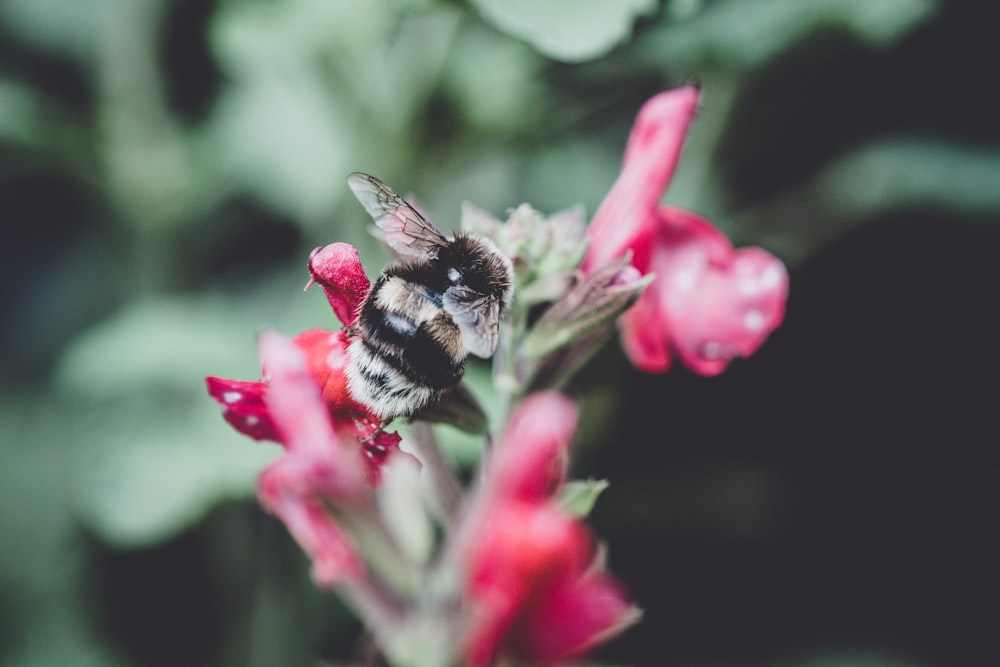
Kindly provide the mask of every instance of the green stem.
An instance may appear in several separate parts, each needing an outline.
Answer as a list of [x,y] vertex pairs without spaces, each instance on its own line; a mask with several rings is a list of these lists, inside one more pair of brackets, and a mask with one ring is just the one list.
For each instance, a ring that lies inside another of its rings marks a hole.
[[462,488],[452,468],[442,454],[432,427],[428,423],[420,421],[414,421],[411,426],[410,431],[415,452],[429,475],[436,502],[446,521],[451,520],[458,511],[462,498]]
[[518,351],[526,330],[527,312],[515,299],[504,327],[501,328],[501,336],[499,349],[493,364],[493,384],[496,394],[495,411],[492,416],[496,425],[506,424],[514,405],[524,391],[523,379],[518,368]]

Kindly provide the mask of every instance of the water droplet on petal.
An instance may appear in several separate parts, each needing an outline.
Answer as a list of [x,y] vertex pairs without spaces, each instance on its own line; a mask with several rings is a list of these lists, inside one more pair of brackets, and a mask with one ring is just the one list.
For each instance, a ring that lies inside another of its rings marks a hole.
[[688,270],[677,273],[674,277],[674,287],[680,290],[688,290],[693,288],[696,279],[694,271]]
[[239,401],[243,398],[243,393],[236,391],[227,391],[223,393],[222,397],[225,402],[230,404],[235,403]]
[[252,415],[246,416],[244,421],[247,426],[254,426],[258,424],[260,420],[257,416]]
[[762,290],[769,290],[774,288],[781,282],[782,276],[782,272],[777,266],[771,265],[765,271],[759,278],[759,285]]
[[702,357],[709,360],[716,360],[722,358],[723,354],[723,347],[721,343],[713,341],[709,341],[702,344],[700,352]]
[[761,284],[751,276],[747,276],[740,279],[737,283],[737,289],[742,296],[752,296],[758,293],[761,288]]
[[748,330],[756,332],[763,328],[765,321],[765,316],[760,310],[749,310],[744,316],[743,321],[744,325]]

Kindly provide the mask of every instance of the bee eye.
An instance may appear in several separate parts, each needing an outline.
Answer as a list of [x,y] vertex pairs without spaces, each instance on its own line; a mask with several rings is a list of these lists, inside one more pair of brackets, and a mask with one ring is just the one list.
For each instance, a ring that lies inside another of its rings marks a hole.
[[447,276],[449,280],[452,284],[456,284],[460,282],[462,275],[456,268],[453,267],[448,269]]

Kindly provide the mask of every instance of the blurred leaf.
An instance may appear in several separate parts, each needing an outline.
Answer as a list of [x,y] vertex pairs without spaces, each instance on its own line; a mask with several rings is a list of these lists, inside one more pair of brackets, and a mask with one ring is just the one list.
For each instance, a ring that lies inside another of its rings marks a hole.
[[32,142],[38,134],[38,120],[37,115],[41,110],[41,104],[33,90],[16,82],[0,79],[0,140],[22,143]]
[[282,2],[244,2],[237,0],[222,1],[211,27],[211,42],[215,53],[222,65],[239,81],[263,72],[279,73],[294,68],[300,68],[325,49],[337,53],[349,63],[374,46],[386,44],[391,39],[396,13],[381,2],[357,3],[350,0],[286,0]]
[[31,40],[44,49],[72,56],[82,60],[91,56],[96,42],[97,26],[104,8],[104,0],[76,0],[69,2],[62,0],[0,0],[0,22],[6,26],[5,30],[11,30]]
[[124,664],[102,645],[103,639],[94,632],[94,609],[85,607],[81,593],[88,573],[77,527],[73,520],[70,487],[74,466],[73,448],[80,443],[72,439],[79,429],[79,416],[44,394],[32,394],[20,386],[16,394],[0,395],[0,515],[3,545],[0,549],[0,588],[4,591],[0,632],[3,636],[0,664],[12,667],[47,667],[51,665],[78,665],[82,667],[112,667]]
[[474,4],[487,20],[508,34],[528,42],[541,53],[552,58],[568,62],[580,62],[601,56],[630,37],[632,24],[636,17],[655,13],[658,4],[653,0],[577,0],[570,2],[563,0],[472,0]]
[[281,210],[306,218],[320,215],[345,195],[339,179],[350,171],[356,148],[350,138],[352,124],[319,80],[300,71],[291,71],[282,75],[262,76],[230,88],[225,92],[212,120],[212,150],[223,163],[223,171],[238,175],[248,188]]
[[131,402],[130,418],[119,422],[105,433],[95,432],[89,436],[92,442],[86,460],[80,462],[73,484],[76,511],[82,522],[108,543],[124,547],[140,547],[163,541],[191,526],[220,502],[252,497],[255,479],[266,464],[281,453],[280,447],[266,443],[256,443],[231,433],[207,397],[204,402],[187,410],[163,409],[158,401]]
[[914,139],[900,139],[877,142],[847,154],[825,170],[816,182],[818,193],[832,206],[846,207],[848,214],[866,213],[903,206],[936,207],[968,213],[1000,213],[1000,190],[996,187],[1000,180],[1000,151]]
[[543,213],[549,213],[565,209],[570,206],[580,205],[584,207],[585,217],[593,214],[617,177],[621,166],[621,156],[626,137],[623,132],[617,144],[610,148],[593,137],[577,135],[570,140],[541,146],[530,154],[525,169],[524,200]]
[[471,124],[493,130],[515,130],[538,118],[543,107],[542,95],[543,91],[538,82],[538,72],[541,60],[530,48],[478,25],[473,25],[461,31],[457,37],[453,53],[448,60],[448,76],[444,83]]
[[855,226],[891,210],[935,208],[967,215],[996,216],[1000,211],[1000,152],[911,138],[877,141],[850,152],[835,161],[802,187],[781,197],[735,221],[733,227],[792,262],[799,261]]
[[75,507],[83,521],[106,541],[123,546],[145,545],[165,539],[193,524],[220,501],[252,496],[253,482],[265,463],[281,451],[276,447],[251,443],[232,433],[205,392],[204,375],[213,374],[252,378],[258,375],[251,328],[237,310],[206,300],[182,299],[142,300],[77,338],[67,350],[56,377],[62,391],[89,406],[89,424],[72,434],[74,449],[82,458],[74,478]]
[[115,398],[155,388],[165,388],[189,395],[194,391],[203,391],[203,376],[211,374],[253,378],[259,375],[252,335],[254,328],[239,312],[208,300],[204,301],[162,298],[136,302],[115,316],[79,336],[67,348],[57,371],[57,385],[70,393],[91,398]]
[[358,106],[347,88],[320,65],[354,61],[357,49],[383,44],[390,38],[391,15],[380,5],[318,0],[291,0],[281,3],[223,2],[211,25],[210,39],[213,51],[229,77],[210,124],[208,151],[223,162],[221,167],[274,206],[299,218],[320,218],[346,193],[341,181],[357,161],[359,121]]
[[54,161],[61,166],[76,171],[83,179],[94,178],[92,155],[89,150],[90,144],[89,128],[85,122],[61,107],[59,102],[41,90],[23,84],[17,81],[0,78],[0,143],[22,146]]
[[231,76],[213,120],[214,154],[224,156],[224,167],[275,206],[307,221],[326,225],[331,211],[345,196],[342,177],[357,168],[375,171],[373,161],[405,166],[419,148],[413,137],[418,135],[428,99],[438,85],[461,14],[455,7],[441,6],[401,13],[384,3],[355,3],[342,0],[292,0],[284,3],[225,3],[212,25],[212,47]]
[[918,23],[929,18],[937,8],[935,0],[799,0],[793,3],[786,0],[722,0],[708,5],[704,12],[686,21],[672,22],[646,34],[641,47],[648,55],[650,60],[669,63],[673,67],[698,63],[715,63],[730,67],[749,69],[759,67],[819,31],[845,30],[862,40],[876,46],[884,46],[899,38]]

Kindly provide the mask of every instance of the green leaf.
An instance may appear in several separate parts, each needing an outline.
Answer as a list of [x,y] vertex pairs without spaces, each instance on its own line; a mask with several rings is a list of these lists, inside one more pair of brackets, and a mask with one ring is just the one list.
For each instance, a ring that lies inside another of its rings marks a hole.
[[119,423],[105,435],[92,434],[87,460],[80,462],[73,482],[74,506],[81,521],[108,543],[123,547],[143,547],[168,539],[199,521],[208,511],[223,501],[252,498],[256,477],[269,461],[280,455],[282,449],[269,443],[256,443],[232,432],[206,398],[204,403],[192,407],[186,415],[155,405],[133,405],[133,418],[131,424]]
[[45,49],[83,60],[91,58],[94,54],[99,23],[106,9],[102,0],[80,0],[72,2],[61,0],[0,0],[0,24],[5,24],[5,31],[29,41]]
[[709,4],[707,10],[689,20],[672,22],[644,36],[643,45],[649,60],[677,65],[711,62],[739,68],[754,68],[762,65],[820,31],[843,30],[872,45],[883,46],[892,43],[920,22],[930,17],[938,7],[933,0],[763,0],[725,0]]
[[817,184],[824,199],[857,212],[862,211],[870,213],[902,206],[935,207],[975,214],[994,214],[1000,210],[1000,190],[995,186],[1000,180],[1000,151],[919,139],[881,141],[870,144],[839,159],[823,172]]
[[57,386],[71,394],[95,399],[121,397],[155,387],[189,394],[192,390],[203,391],[203,378],[207,375],[229,375],[251,379],[259,375],[253,336],[254,328],[237,310],[209,300],[160,298],[137,302],[79,336],[68,347],[57,370]]
[[442,82],[468,122],[473,125],[494,132],[515,132],[533,122],[537,122],[544,107],[544,89],[540,84],[539,68],[545,62],[530,46],[514,41],[482,24],[468,22],[456,33],[452,53],[445,62],[446,72]]
[[599,496],[610,485],[606,480],[594,480],[572,480],[563,485],[557,500],[560,507],[575,517],[585,517],[591,512]]
[[913,138],[875,141],[848,152],[834,161],[806,184],[733,221],[733,228],[791,262],[799,261],[858,225],[891,211],[915,209],[934,209],[993,221],[1000,210],[1000,190],[994,186],[1000,181],[1000,151]]
[[554,59],[569,62],[579,62],[589,60],[605,54],[630,37],[633,22],[637,17],[654,13],[657,7],[655,0],[472,0],[485,19],[513,37],[526,41],[541,53]]

